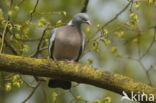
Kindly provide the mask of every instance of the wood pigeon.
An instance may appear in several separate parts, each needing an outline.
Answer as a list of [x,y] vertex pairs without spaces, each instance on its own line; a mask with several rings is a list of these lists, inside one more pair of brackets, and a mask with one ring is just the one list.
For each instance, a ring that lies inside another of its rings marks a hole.
[[[85,24],[91,25],[91,22],[89,20],[89,16],[85,13],[77,13],[67,25],[56,28],[52,30],[52,33],[50,37],[49,44],[49,52],[50,58],[52,58],[54,60],[64,60],[77,62],[79,59],[81,55],[84,48],[85,42],[85,36],[81,29],[81,24],[83,23],[87,23]],[[67,81],[54,79],[51,79],[48,84],[49,87],[53,88],[57,88],[70,89],[71,87],[71,81]]]

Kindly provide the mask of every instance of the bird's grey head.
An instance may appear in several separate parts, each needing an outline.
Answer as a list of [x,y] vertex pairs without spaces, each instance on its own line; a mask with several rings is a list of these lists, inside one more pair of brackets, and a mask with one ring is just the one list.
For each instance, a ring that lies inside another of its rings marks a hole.
[[82,23],[87,23],[85,24],[91,25],[91,22],[90,22],[88,14],[84,13],[79,13],[75,15],[70,22],[69,25],[73,25],[78,26],[80,27]]

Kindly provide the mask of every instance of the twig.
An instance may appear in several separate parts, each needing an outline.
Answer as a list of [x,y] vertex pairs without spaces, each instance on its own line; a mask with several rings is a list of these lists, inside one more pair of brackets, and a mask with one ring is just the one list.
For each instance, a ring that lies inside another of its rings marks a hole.
[[19,7],[25,0],[23,0],[19,2],[21,3],[18,4]]
[[[18,53],[14,48],[13,46],[12,48],[12,46],[6,39],[5,37],[4,42],[6,45],[6,47],[10,47],[9,48],[12,52],[14,55],[18,55]],[[1,32],[0,34],[0,38],[2,38]]]
[[149,74],[152,69],[152,65],[147,71],[147,73],[146,73],[149,77],[148,77],[150,81],[149,84],[149,85],[153,86],[151,78],[150,79],[150,74]]
[[38,88],[41,83],[42,82],[38,82],[38,83],[35,87],[35,89],[34,87],[32,91],[24,101],[22,101],[22,103],[26,103],[32,96],[35,92],[37,88]]
[[119,16],[129,7],[133,0],[131,0],[122,10],[118,13],[110,20],[106,23],[100,28],[95,32],[98,33],[99,31],[103,30],[104,27],[108,25],[112,22],[118,18],[118,16]]
[[40,50],[40,47],[44,38],[46,30],[48,29],[48,25],[44,30],[42,34],[41,38],[37,47],[37,48],[36,52],[32,55],[32,57],[36,57],[38,54]]
[[[134,0],[131,0],[124,8],[115,15],[112,19],[105,23],[102,27],[97,30],[96,30],[94,34],[96,34],[104,29],[104,27],[105,27],[111,23],[119,17],[131,4],[133,1]],[[87,43],[92,39],[96,40],[102,36],[102,33],[101,35],[95,38],[94,39],[94,35],[89,38],[87,42]]]
[[0,52],[1,53],[2,53],[4,45],[5,36],[7,27],[9,22],[7,21],[4,28],[2,35],[1,45]]
[[17,75],[15,73],[11,73],[5,77],[4,80],[11,80],[11,78],[15,75]]
[[154,35],[151,43],[150,44],[150,45],[145,52],[141,57],[141,59],[149,52],[153,45],[155,41],[156,35],[156,27],[152,27],[154,28]]
[[30,22],[32,19],[33,13],[35,13],[37,6],[39,2],[39,0],[37,0],[33,10],[30,14]]
[[84,6],[83,7],[81,11],[81,13],[86,13],[87,12],[87,8],[88,6],[89,0],[85,0]]
[[20,76],[22,80],[28,87],[34,88],[37,87],[25,81],[23,77],[20,75]]
[[131,14],[133,12],[133,8],[134,0],[132,0],[132,2],[130,6],[130,9],[129,10]]
[[148,80],[149,81],[149,85],[153,86],[152,85],[152,82],[150,78],[150,76],[148,72],[148,71],[144,65],[141,61],[140,59],[139,61],[138,61],[141,66],[145,72]]
[[140,30],[137,35],[138,35],[137,38],[138,40],[137,41],[138,53],[139,59],[141,57],[141,53],[140,40],[140,36],[141,38]]
[[44,50],[48,49],[48,47],[43,47],[41,48],[40,48],[39,52],[43,51]]
[[[39,38],[27,38],[29,39],[17,38],[15,37],[16,40],[19,40],[25,42],[32,42],[39,41],[41,39]],[[45,39],[45,38],[44,37],[44,39]]]
[[13,5],[13,3],[15,1],[11,0],[10,0],[10,8],[8,9],[11,9]]
[[142,62],[141,59],[130,57],[132,56],[126,56],[118,55],[118,57],[119,57],[132,60],[137,61],[135,62],[139,63],[140,67],[141,66],[147,77],[148,82],[149,80],[149,85],[152,85],[152,80],[151,82],[150,76],[147,69],[146,68]]

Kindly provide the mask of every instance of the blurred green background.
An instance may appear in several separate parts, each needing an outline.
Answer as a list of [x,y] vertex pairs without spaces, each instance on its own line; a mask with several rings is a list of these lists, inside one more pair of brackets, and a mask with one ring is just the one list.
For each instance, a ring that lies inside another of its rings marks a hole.
[[[113,72],[128,76],[138,81],[146,83],[151,85],[155,88],[156,82],[155,76],[156,70],[156,48],[155,44],[156,38],[156,28],[153,27],[156,26],[156,4],[155,0],[136,0],[120,15],[115,19],[108,25],[103,28],[100,32],[96,33],[97,30],[114,17],[128,4],[128,0],[89,0],[88,9],[88,14],[92,22],[93,26],[89,27],[85,26],[82,27],[87,36],[87,41],[86,48],[80,62]],[[27,56],[33,56],[36,51],[39,42],[44,30],[47,28],[45,34],[44,39],[41,45],[41,49],[37,56],[39,58],[48,58],[48,52],[47,48],[49,35],[52,29],[59,26],[64,25],[70,21],[75,14],[80,12],[84,4],[85,0],[39,0],[39,1],[34,12],[34,8],[37,0],[0,0],[0,33],[2,34],[5,26],[8,21],[6,37],[8,44],[15,49],[17,53],[16,55]],[[52,89],[47,87],[47,82],[43,82],[37,89],[33,95],[26,103],[129,103],[129,101],[121,101],[121,96],[117,94],[110,91],[98,88],[90,85],[73,83],[74,86],[71,90],[67,91],[60,89]],[[0,72],[0,103],[22,103],[23,100],[27,98],[32,91],[33,90],[30,85],[36,85],[36,82],[32,76],[21,75],[12,73]],[[5,43],[3,53],[11,54],[15,55],[10,48]],[[0,46],[2,40],[0,37]],[[32,13],[32,19],[30,18]]]

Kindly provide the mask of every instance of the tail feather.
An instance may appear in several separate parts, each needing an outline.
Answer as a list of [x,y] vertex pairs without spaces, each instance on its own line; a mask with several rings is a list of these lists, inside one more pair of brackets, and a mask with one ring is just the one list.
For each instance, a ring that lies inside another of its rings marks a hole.
[[59,80],[55,80],[51,79],[50,81],[49,79],[48,86],[51,88],[56,88],[69,89],[71,88],[71,81],[67,81]]

